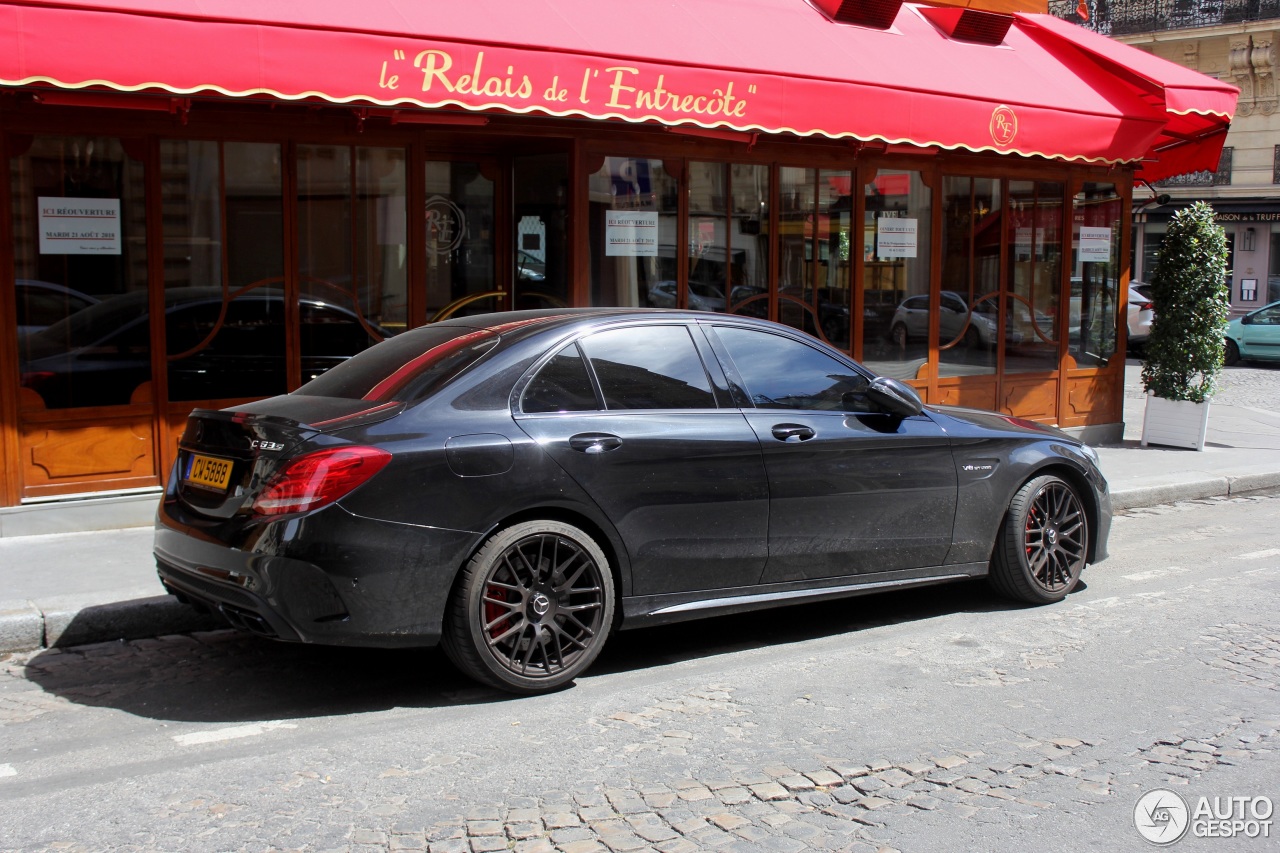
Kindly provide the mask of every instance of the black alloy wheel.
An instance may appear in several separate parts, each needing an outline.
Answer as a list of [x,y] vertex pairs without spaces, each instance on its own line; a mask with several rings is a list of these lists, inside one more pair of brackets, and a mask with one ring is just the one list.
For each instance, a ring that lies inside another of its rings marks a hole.
[[590,666],[602,648],[613,622],[614,582],[606,556],[590,536],[573,526],[556,521],[532,521],[515,525],[492,536],[466,565],[448,610],[442,644],[447,655],[466,675],[501,689],[524,694],[547,692],[564,686]]
[[1035,604],[1051,603],[1062,600],[1076,586],[1087,557],[1089,536],[1087,515],[1076,492],[1067,482],[1053,475],[1044,475],[1032,479],[1022,486],[1013,498],[999,533],[991,564],[989,578],[996,590],[1007,597]]

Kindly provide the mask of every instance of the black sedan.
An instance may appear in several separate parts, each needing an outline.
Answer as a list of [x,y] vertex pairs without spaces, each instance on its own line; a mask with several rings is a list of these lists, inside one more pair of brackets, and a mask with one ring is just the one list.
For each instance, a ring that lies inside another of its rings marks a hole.
[[281,640],[378,646],[441,644],[455,665],[482,682],[522,694],[557,689],[587,669],[613,630],[881,590],[987,576],[1000,594],[1035,604],[1059,601],[1074,588],[1086,563],[1104,559],[1111,517],[1109,492],[1092,449],[1056,429],[991,412],[924,406],[910,386],[872,374],[842,354],[792,329],[752,318],[663,310],[584,309],[510,313],[456,319],[415,329],[370,348],[290,394],[220,411],[196,410],[190,417],[158,516],[155,550],[161,580],[179,598],[220,611],[236,627]]

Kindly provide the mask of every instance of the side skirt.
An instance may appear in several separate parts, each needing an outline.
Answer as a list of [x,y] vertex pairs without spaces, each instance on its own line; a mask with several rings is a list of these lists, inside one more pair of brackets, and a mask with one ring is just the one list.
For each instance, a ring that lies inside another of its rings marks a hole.
[[716,615],[724,615],[780,606],[862,595],[888,590],[950,582],[985,576],[988,572],[988,563],[981,562],[920,569],[804,581],[642,596],[624,597],[621,602],[623,614],[621,629],[659,625]]

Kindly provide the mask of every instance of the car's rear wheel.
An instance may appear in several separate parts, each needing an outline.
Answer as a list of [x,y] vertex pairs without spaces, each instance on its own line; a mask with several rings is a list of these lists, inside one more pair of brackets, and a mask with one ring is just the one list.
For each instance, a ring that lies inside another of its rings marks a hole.
[[474,679],[508,691],[529,695],[554,690],[568,684],[593,662],[607,639],[614,613],[614,582],[606,556],[590,536],[572,525],[554,521],[533,521],[516,524],[493,535],[465,566],[447,610],[442,644],[447,655],[459,669]]
[[1077,494],[1069,483],[1053,475],[1043,475],[1031,479],[1020,488],[1011,501],[998,535],[990,568],[989,580],[995,589],[1004,596],[1035,604],[1059,602],[1076,586],[1087,557],[1089,532],[1087,515]]
[[1227,339],[1225,343],[1224,356],[1224,364],[1230,366],[1235,365],[1241,361],[1239,347],[1234,340]]
[[906,325],[899,323],[891,327],[890,338],[894,346],[904,349],[908,341],[908,335]]

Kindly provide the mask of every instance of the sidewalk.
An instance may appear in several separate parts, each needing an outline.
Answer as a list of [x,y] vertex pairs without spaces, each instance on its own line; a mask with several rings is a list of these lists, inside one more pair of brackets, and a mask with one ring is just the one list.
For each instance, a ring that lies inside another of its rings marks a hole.
[[[151,528],[144,527],[96,532],[0,538],[0,653],[152,636],[226,626],[218,617],[202,616],[161,591],[151,555]],[[1130,360],[1126,369],[1124,442],[1098,448],[1117,510],[1280,487],[1280,384],[1280,368],[1232,368],[1225,371],[1221,389],[1212,405],[1207,444],[1203,452],[1140,445],[1143,405],[1138,362]]]

